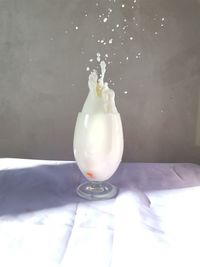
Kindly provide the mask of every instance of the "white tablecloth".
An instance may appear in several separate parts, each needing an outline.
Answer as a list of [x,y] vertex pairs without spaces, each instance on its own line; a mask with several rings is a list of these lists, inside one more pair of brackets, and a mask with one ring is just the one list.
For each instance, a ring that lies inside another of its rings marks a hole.
[[157,164],[135,163],[122,163],[115,175],[111,178],[111,182],[120,188],[119,194],[115,199],[103,201],[86,201],[76,196],[75,191],[76,186],[84,179],[74,162],[50,161],[15,159],[0,159],[0,266],[32,266],[47,267],[56,266],[77,267],[81,266],[94,267],[112,267],[181,266],[200,266],[199,248],[200,244],[200,166],[193,164]]

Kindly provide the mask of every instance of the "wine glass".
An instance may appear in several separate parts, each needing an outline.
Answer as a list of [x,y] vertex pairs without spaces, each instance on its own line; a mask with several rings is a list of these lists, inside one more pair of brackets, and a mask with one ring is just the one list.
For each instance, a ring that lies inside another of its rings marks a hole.
[[83,112],[79,112],[76,123],[74,134],[73,146],[75,159],[80,170],[88,181],[78,186],[76,190],[77,194],[81,197],[88,200],[92,200],[107,199],[115,197],[117,195],[118,191],[117,187],[106,181],[115,173],[121,161],[123,150],[124,141],[123,140],[123,132],[121,118],[119,113],[97,113],[91,114]]

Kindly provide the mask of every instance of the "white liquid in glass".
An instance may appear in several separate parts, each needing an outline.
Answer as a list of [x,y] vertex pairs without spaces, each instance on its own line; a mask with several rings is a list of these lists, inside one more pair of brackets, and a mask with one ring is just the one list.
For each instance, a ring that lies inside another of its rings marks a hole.
[[89,85],[89,93],[87,97],[82,110],[78,115],[75,128],[74,137],[74,143],[73,143],[75,159],[82,173],[90,182],[79,186],[77,192],[80,196],[89,199],[98,199],[114,197],[117,193],[117,189],[111,184],[103,182],[109,179],[114,173],[120,164],[123,152],[123,133],[121,119],[120,115],[115,106],[115,92],[108,87],[107,83],[104,83],[104,77],[106,69],[106,65],[104,61],[100,61],[101,71],[101,76],[99,79],[96,71],[94,70],[89,76],[88,87]]

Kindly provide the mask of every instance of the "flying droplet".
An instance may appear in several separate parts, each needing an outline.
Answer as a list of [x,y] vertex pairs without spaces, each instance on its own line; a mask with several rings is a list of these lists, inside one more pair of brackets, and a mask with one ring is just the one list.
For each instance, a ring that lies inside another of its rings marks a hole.
[[113,41],[112,37],[109,41],[109,44],[112,44]]
[[130,40],[133,40],[133,37],[130,37]]
[[97,60],[99,63],[101,59],[99,58],[101,57],[100,54],[100,53],[95,54],[97,55]]
[[107,22],[107,18],[104,18],[103,22],[105,22],[103,23]]
[[126,5],[122,4],[122,8],[126,7],[124,6]]
[[129,92],[125,91],[124,90],[124,94],[127,94]]
[[126,57],[126,60],[130,59],[128,58],[130,57]]
[[166,19],[164,17],[160,20],[164,21]]
[[75,29],[78,30],[78,26],[76,26]]
[[86,67],[86,71],[90,71],[90,68],[88,67]]
[[89,59],[90,62],[94,62],[93,61],[92,57],[91,59]]
[[118,29],[119,25],[119,24],[117,24],[116,26]]

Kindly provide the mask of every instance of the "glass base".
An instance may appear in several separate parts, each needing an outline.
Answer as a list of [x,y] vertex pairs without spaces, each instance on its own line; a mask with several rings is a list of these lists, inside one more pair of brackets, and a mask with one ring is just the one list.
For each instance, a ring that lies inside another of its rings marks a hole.
[[77,194],[82,198],[89,200],[97,200],[110,199],[115,197],[118,193],[118,188],[115,186],[107,182],[95,182],[91,181],[93,182],[87,182],[79,185],[76,190]]

